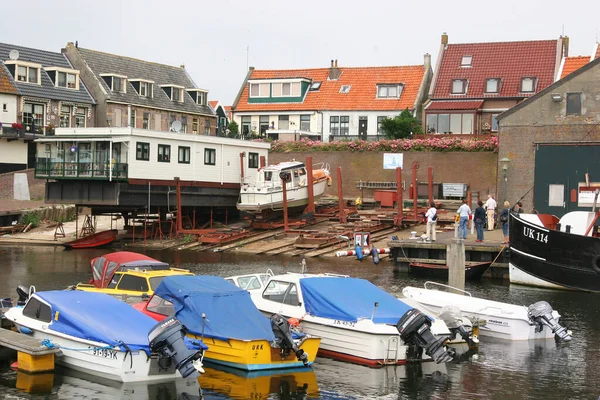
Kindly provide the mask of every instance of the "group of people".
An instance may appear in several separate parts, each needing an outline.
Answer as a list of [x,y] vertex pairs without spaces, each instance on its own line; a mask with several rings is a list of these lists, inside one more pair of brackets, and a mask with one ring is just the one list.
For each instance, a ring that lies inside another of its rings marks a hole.
[[[478,201],[478,206],[473,213],[465,198],[457,211],[457,221],[459,222],[458,239],[467,239],[467,232],[468,222],[472,214],[477,234],[476,242],[483,242],[484,238],[484,229],[487,221],[487,230],[490,231],[494,230],[497,207],[497,202],[490,193],[485,203],[481,200]],[[426,235],[428,240],[436,242],[436,234],[437,209],[433,201],[425,214],[426,222]],[[508,220],[510,213],[510,203],[506,200],[503,205],[504,207],[498,218],[502,228],[504,239],[504,243],[508,243],[509,238],[508,229]],[[517,202],[513,210],[515,212],[523,212],[521,203]]]

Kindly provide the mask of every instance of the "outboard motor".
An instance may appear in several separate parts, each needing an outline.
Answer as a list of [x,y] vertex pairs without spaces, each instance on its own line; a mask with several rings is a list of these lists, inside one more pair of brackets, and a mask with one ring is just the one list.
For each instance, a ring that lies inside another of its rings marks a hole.
[[430,329],[432,324],[429,318],[418,310],[413,308],[408,311],[401,317],[396,326],[401,338],[405,343],[415,345],[422,349],[437,363],[447,362],[452,360],[454,354],[451,350],[447,349],[444,345],[446,338],[435,338]]
[[454,338],[458,335],[467,342],[469,346],[477,346],[479,342],[477,335],[473,335],[472,328],[472,322],[466,317],[462,316],[460,309],[456,305],[443,306],[439,316],[442,319],[449,329]]
[[152,351],[157,353],[161,356],[167,358],[172,358],[181,375],[185,378],[191,375],[197,371],[201,373],[205,371],[202,368],[202,362],[203,350],[189,350],[184,340],[186,331],[184,326],[174,317],[170,317],[160,322],[152,328],[148,334],[148,337]]
[[32,286],[30,286],[18,285],[16,290],[18,295],[18,300],[17,304],[20,305],[24,305],[29,298],[32,293]]
[[559,324],[553,316],[553,310],[549,303],[545,301],[540,301],[533,304],[528,307],[528,316],[532,323],[536,324],[535,332],[541,332],[544,326],[550,328],[553,333],[561,339],[565,341],[570,341],[572,338],[572,332]]
[[302,361],[305,366],[308,366],[308,355],[303,350],[298,348],[292,337],[289,322],[279,314],[275,314],[270,317],[271,325],[275,338],[275,343],[280,349],[280,354],[283,360],[293,351],[299,361]]

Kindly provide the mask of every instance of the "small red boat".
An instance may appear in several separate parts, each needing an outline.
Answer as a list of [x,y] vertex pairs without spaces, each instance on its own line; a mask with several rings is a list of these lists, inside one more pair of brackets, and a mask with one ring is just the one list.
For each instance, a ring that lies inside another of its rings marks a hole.
[[68,249],[73,249],[92,248],[101,246],[106,245],[112,243],[116,239],[118,234],[118,230],[114,229],[96,233],[88,236],[64,243],[62,244]]

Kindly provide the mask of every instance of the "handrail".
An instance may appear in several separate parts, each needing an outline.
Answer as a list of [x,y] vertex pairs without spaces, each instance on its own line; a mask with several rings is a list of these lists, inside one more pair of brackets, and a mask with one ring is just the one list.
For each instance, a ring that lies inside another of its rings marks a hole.
[[468,292],[464,290],[448,285],[443,284],[436,282],[431,281],[427,281],[424,285],[424,288],[427,289],[427,284],[437,285],[443,287],[462,292],[466,294],[470,297],[472,297],[471,293]]

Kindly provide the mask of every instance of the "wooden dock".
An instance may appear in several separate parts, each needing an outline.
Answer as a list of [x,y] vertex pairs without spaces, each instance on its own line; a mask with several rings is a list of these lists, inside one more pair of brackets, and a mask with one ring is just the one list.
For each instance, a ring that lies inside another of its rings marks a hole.
[[19,370],[33,373],[50,371],[54,371],[54,354],[60,351],[58,348],[49,348],[41,344],[40,340],[31,337],[8,329],[0,329],[0,347],[5,347],[13,349],[18,352],[18,366]]

